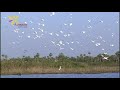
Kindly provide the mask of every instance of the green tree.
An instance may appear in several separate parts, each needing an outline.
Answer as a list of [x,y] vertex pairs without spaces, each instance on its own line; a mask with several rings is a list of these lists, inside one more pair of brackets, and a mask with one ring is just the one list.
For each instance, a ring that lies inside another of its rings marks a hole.
[[84,58],[86,55],[87,54],[83,54]]
[[1,54],[3,61],[5,59],[4,55],[5,56],[3,53],[2,56]]
[[98,54],[97,57],[99,61],[102,61],[102,55],[100,54]]
[[88,52],[89,58],[91,62],[91,52]]
[[80,54],[80,60],[83,61],[84,59],[83,54]]
[[120,57],[120,51],[117,51],[115,54],[117,58],[117,61],[119,61]]
[[53,55],[52,53],[49,53],[49,54],[50,59]]
[[89,57],[91,54],[91,52],[88,52]]
[[83,57],[82,53],[81,55],[80,53],[80,57]]
[[8,56],[3,54],[1,55],[3,60],[7,60]]
[[113,55],[109,56],[110,61],[117,61],[117,59],[116,55]]
[[80,57],[78,55],[76,60],[79,61],[80,59]]
[[47,56],[48,61],[49,60],[49,56]]
[[40,54],[38,52],[36,55],[37,58],[40,58]]
[[33,57],[36,59],[40,58],[40,54],[39,53],[35,53],[37,54]]
[[4,56],[7,61],[8,56],[6,55]]
[[118,57],[120,57],[120,51],[118,51],[114,54]]
[[4,54],[2,54],[2,57],[4,57]]
[[76,61],[76,58],[74,57],[69,58],[73,61]]
[[63,53],[59,53],[58,58],[60,60],[61,60],[65,59],[65,55]]
[[85,62],[86,58],[85,60],[86,54],[83,54],[83,59]]
[[26,56],[22,56],[23,60],[25,57]]

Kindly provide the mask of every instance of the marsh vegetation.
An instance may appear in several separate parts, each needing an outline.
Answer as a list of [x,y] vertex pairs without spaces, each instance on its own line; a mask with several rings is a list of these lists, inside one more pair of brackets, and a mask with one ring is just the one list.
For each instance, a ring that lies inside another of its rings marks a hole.
[[[51,53],[47,56],[42,57],[38,52],[34,57],[26,56],[15,58],[10,58],[8,59],[7,55],[2,55],[1,66],[1,74],[38,74],[47,73],[45,74],[54,73],[87,73],[98,73],[115,72],[119,72],[119,57],[120,53],[119,51],[114,54],[115,55],[100,54],[94,57],[90,55],[92,54],[89,51],[87,55],[85,54],[80,54],[79,56],[73,57],[69,57],[61,53],[57,56],[54,57],[52,53]],[[104,60],[102,56],[107,57],[108,57],[108,59]],[[61,70],[60,68],[61,66]]]

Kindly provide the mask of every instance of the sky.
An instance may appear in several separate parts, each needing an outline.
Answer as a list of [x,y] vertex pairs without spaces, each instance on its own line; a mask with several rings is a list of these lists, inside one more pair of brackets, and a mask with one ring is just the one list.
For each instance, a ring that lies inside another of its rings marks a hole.
[[[114,54],[115,52],[119,50],[119,13],[117,12],[1,12],[1,54],[9,55],[7,56],[10,57],[22,57],[23,55],[28,56],[28,55],[32,57],[33,56],[37,53],[40,53],[41,56],[46,56],[50,54],[48,53],[53,53],[53,56],[55,56],[62,52],[63,53],[68,56],[77,56],[81,54],[85,54],[87,55],[90,51],[92,56],[96,55],[100,53]],[[10,23],[14,21],[14,20],[10,18],[9,19],[9,15],[11,17],[18,16],[18,23],[23,25],[19,26],[13,25]],[[25,25],[26,23],[27,27],[21,26],[24,25]]]

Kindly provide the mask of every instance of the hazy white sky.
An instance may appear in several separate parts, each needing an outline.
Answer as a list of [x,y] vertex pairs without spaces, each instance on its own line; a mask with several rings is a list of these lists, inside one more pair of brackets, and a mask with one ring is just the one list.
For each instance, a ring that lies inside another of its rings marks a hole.
[[[24,55],[28,55],[32,56],[36,54],[36,53],[40,53],[43,56],[47,55],[51,52],[54,55],[58,55],[58,53],[62,52],[66,55],[71,56],[75,56],[86,53],[91,52],[91,55],[96,55],[100,53],[104,53],[113,54],[117,51],[119,50],[119,13],[117,12],[52,12],[2,12],[1,15],[1,46],[2,54],[6,54],[10,57],[20,57]],[[18,27],[16,26],[12,26],[10,22],[8,16],[19,16],[19,20],[17,21],[22,24],[27,23],[27,28]]]

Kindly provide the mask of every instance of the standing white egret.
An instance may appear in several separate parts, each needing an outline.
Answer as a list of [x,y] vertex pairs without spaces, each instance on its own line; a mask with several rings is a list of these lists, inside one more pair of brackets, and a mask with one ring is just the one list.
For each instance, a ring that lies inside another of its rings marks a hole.
[[60,65],[59,70],[61,70],[61,66]]

